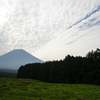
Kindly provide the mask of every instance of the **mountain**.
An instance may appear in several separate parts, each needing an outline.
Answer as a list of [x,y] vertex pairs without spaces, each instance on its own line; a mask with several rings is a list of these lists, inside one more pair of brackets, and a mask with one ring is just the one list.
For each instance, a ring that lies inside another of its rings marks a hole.
[[1,56],[0,57],[0,68],[3,69],[17,70],[18,70],[21,65],[24,65],[30,63],[37,63],[35,62],[43,63],[43,61],[35,57],[29,53],[22,49],[16,49],[12,51],[5,54]]

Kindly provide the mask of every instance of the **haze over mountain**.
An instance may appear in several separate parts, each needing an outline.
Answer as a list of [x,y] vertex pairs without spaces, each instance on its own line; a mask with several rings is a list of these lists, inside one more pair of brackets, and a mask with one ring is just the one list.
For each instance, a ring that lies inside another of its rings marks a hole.
[[0,68],[5,69],[7,69],[18,70],[18,69],[21,65],[25,65],[25,64],[38,62],[43,63],[43,61],[35,57],[29,53],[22,49],[16,49],[12,51],[5,54],[1,56],[0,57]]

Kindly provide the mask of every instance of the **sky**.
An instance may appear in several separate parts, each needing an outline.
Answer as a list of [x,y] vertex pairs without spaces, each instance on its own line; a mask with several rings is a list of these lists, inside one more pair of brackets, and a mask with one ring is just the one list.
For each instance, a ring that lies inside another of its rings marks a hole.
[[12,50],[17,49],[23,49],[40,59],[44,61],[53,60],[58,60],[63,59],[69,54],[75,56],[86,56],[87,53],[92,50],[97,50],[95,49],[100,48],[100,0],[0,0],[0,55],[2,55]]

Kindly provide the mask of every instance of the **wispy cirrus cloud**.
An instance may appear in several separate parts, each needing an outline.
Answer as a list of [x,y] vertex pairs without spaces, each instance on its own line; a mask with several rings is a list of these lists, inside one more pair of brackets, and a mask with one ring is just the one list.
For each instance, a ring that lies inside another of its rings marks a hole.
[[[1,24],[0,25],[0,50],[1,48],[0,54],[3,54],[9,51],[17,48],[21,49],[22,48],[28,51],[34,55],[44,60],[50,60],[63,58],[65,56],[69,53],[75,55],[81,54],[83,55],[89,50],[94,49],[100,46],[98,43],[100,41],[98,37],[100,36],[99,32],[100,24],[100,17],[99,19],[100,13],[100,1],[98,0],[83,0],[85,1],[79,0],[74,1],[66,0],[8,0],[4,1],[0,0],[0,12],[1,10],[0,16],[0,20]],[[95,41],[95,43],[91,44],[92,41]]]
[[[90,17],[94,14],[98,12],[100,13],[100,6],[98,6],[97,9],[94,10],[90,13],[86,15],[86,16],[75,23],[73,24],[69,27],[67,28],[69,29],[76,25],[80,23],[84,20],[88,19]],[[90,21],[91,22],[93,22],[95,18]],[[100,21],[96,23],[96,24],[100,23]]]

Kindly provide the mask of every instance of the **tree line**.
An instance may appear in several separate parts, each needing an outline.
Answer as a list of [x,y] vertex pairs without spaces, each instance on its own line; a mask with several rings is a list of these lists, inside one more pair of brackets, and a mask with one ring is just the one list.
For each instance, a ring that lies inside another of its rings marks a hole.
[[58,83],[72,83],[70,84],[78,83],[91,84],[95,84],[100,85],[100,49],[95,50],[97,51],[93,51],[93,50],[87,53],[85,57],[77,56],[76,57],[69,55],[66,56],[65,59],[58,61],[48,61],[44,63],[39,63],[27,64],[24,66],[22,66],[18,69],[17,78],[27,78],[39,80],[47,82]]

